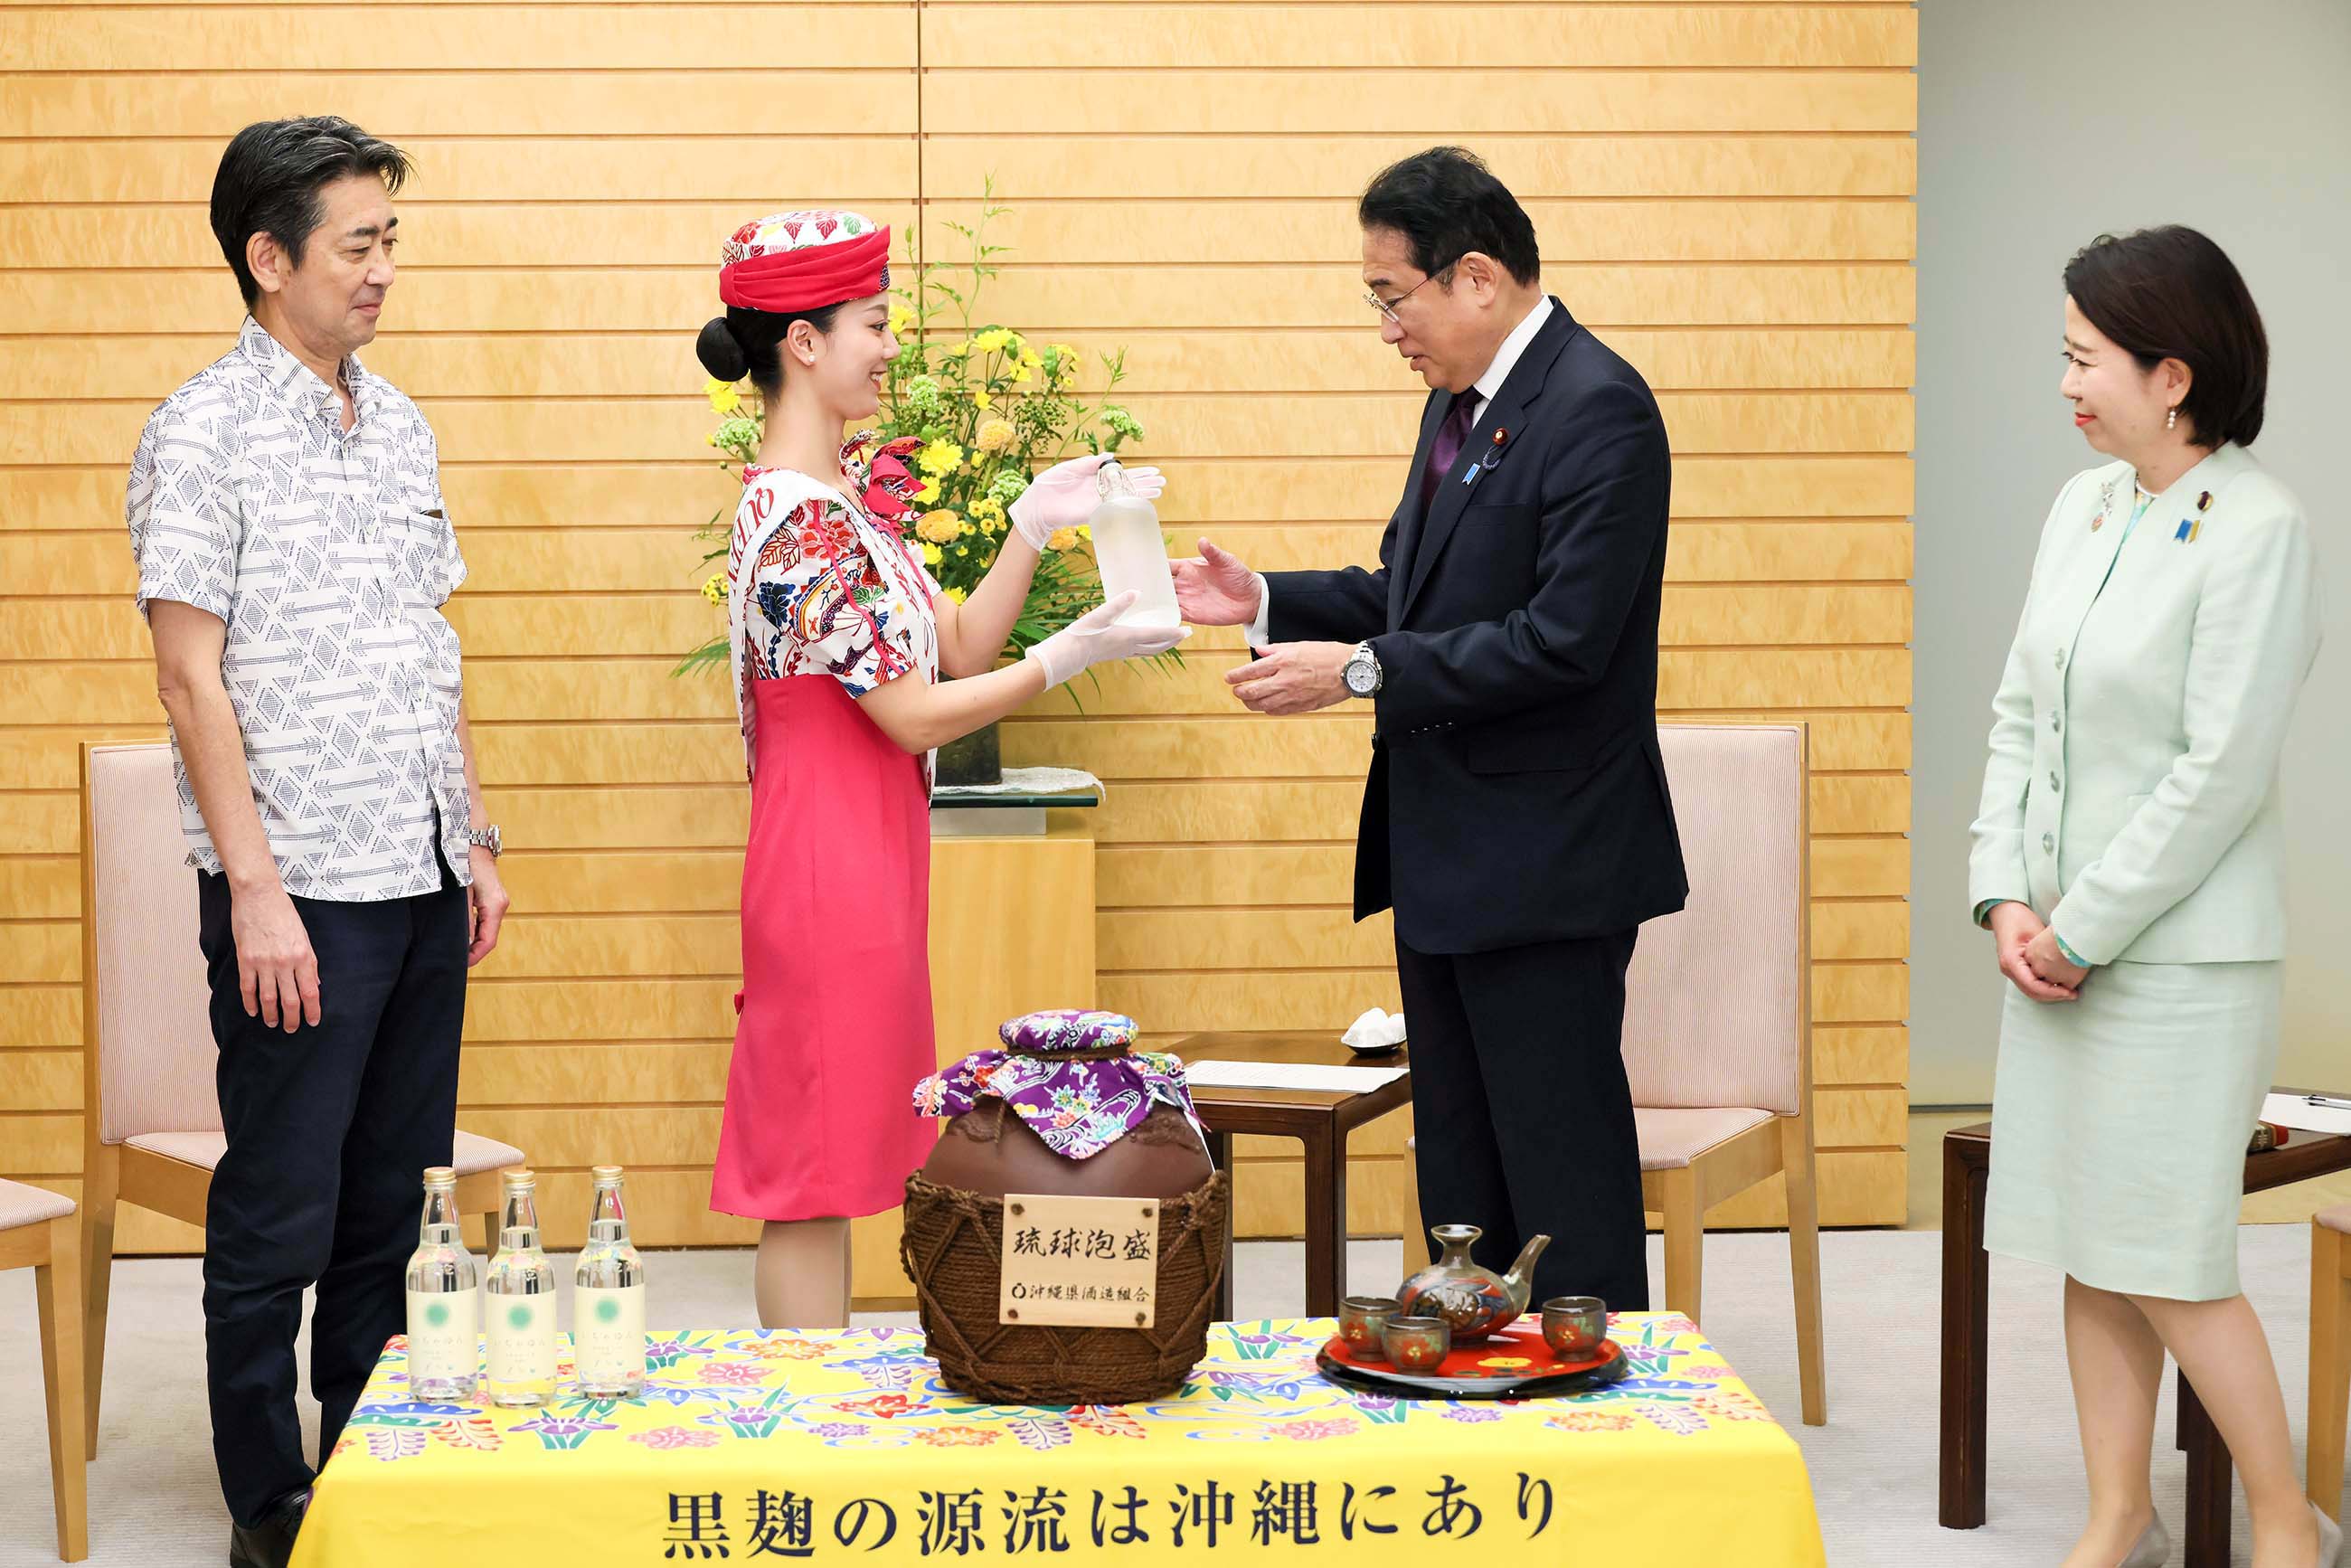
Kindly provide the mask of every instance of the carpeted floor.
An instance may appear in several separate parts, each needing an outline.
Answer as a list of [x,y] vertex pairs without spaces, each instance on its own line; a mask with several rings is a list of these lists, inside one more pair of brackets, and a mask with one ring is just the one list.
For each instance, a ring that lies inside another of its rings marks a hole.
[[[1785,1238],[1770,1234],[1717,1235],[1708,1244],[1707,1330],[1804,1447],[1832,1564],[1913,1568],[1932,1564],[2054,1563],[2072,1539],[2083,1490],[2057,1319],[2057,1278],[2044,1270],[1995,1260],[1991,1523],[1976,1532],[1947,1532],[1935,1525],[1938,1234],[1928,1231],[1832,1233],[1823,1239],[1831,1423],[1822,1429],[1798,1426]],[[208,1568],[224,1561],[225,1529],[213,1475],[203,1393],[196,1263],[158,1259],[118,1264],[100,1458],[90,1469],[92,1563],[103,1568]],[[0,1274],[0,1565],[52,1563],[54,1547],[30,1272]],[[2270,1224],[2241,1232],[2245,1279],[2271,1332],[2298,1441],[2301,1434],[2307,1342],[2307,1228]],[[653,1317],[656,1327],[750,1322],[747,1258],[744,1253],[654,1254]],[[1301,1305],[1299,1248],[1270,1242],[1240,1249],[1240,1315],[1294,1315]],[[1400,1271],[1395,1242],[1356,1244],[1350,1270],[1358,1284],[1384,1283]],[[2183,1478],[2181,1456],[2159,1441],[2154,1474],[2158,1504],[2177,1531]],[[2236,1562],[2250,1561],[2241,1496]],[[2170,1431],[2168,1392],[2159,1430]]]

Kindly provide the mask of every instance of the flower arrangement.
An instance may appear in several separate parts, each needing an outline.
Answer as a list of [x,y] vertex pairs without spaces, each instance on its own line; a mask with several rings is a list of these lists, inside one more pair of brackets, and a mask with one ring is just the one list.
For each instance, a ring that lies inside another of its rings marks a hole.
[[[994,202],[992,184],[977,223],[946,225],[967,246],[968,256],[956,265],[919,267],[912,287],[893,290],[890,327],[902,347],[891,365],[874,424],[880,443],[918,440],[909,461],[920,484],[903,526],[948,599],[960,603],[990,569],[1009,529],[1008,509],[1038,470],[1079,453],[1115,453],[1144,434],[1132,412],[1108,397],[1125,378],[1124,350],[1102,355],[1105,396],[1091,402],[1079,387],[1085,365],[1077,348],[1061,343],[1035,344],[1009,327],[987,322],[978,313],[978,298],[1008,246],[988,242],[987,225],[1010,210]],[[1061,529],[1051,537],[1006,650],[1013,655],[1066,626],[1099,601],[1099,581],[1085,528]],[[738,478],[763,440],[762,411],[739,384],[712,381],[705,387],[718,423],[707,438]],[[721,511],[696,534],[707,544],[702,593],[716,607],[727,601],[726,559],[732,511]],[[723,627],[712,640],[684,657],[674,673],[727,664],[727,636]]]

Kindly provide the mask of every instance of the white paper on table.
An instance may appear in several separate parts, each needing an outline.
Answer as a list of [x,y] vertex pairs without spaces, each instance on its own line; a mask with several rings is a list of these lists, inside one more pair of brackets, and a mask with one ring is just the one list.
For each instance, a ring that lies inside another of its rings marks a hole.
[[1206,1060],[1186,1062],[1185,1078],[1191,1087],[1239,1088],[1270,1088],[1356,1093],[1370,1092],[1405,1075],[1405,1069],[1399,1067],[1325,1066],[1317,1064]]
[[2300,1094],[2272,1093],[2266,1096],[2259,1119],[2294,1129],[2335,1135],[2351,1135],[2351,1110],[2309,1105]]

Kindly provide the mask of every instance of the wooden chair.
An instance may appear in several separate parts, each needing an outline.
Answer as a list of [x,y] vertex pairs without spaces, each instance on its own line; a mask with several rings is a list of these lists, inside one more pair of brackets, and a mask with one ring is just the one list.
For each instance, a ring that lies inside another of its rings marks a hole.
[[2346,1424],[2351,1424],[2351,1204],[2319,1212],[2313,1218],[2307,1435],[2306,1489],[2310,1500],[2339,1522],[2346,1472]]
[[1658,730],[1691,885],[1686,910],[1644,925],[1628,976],[1624,1052],[1636,1108],[1645,1203],[1664,1218],[1667,1307],[1701,1323],[1703,1219],[1708,1208],[1779,1174],[1785,1179],[1803,1422],[1819,1426],[1826,1421],[1812,1092],[1809,997],[1808,737],[1803,726],[1665,725]]
[[80,1223],[72,1200],[45,1189],[0,1178],[0,1270],[34,1268],[59,1558],[69,1563],[84,1561],[88,1551],[82,1345]]
[[[82,755],[83,966],[85,1046],[85,1152],[81,1249],[88,1264],[85,1335],[88,1453],[96,1453],[117,1207],[127,1203],[202,1227],[212,1175],[226,1147],[218,1110],[205,967],[199,949],[195,875],[189,870],[169,745],[84,745]],[[486,1216],[486,1241],[495,1244],[501,1202],[498,1171],[525,1162],[521,1150],[459,1130],[454,1139],[459,1210]]]

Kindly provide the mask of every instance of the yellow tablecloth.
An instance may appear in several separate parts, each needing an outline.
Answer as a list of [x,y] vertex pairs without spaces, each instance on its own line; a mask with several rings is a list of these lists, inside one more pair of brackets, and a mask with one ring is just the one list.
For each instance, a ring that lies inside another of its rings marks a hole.
[[319,1482],[295,1558],[296,1568],[406,1568],[447,1562],[563,1564],[563,1568],[776,1560],[886,1564],[940,1559],[1084,1558],[1114,1548],[1124,1564],[1344,1553],[1350,1564],[1425,1564],[1433,1557],[1699,1568],[1804,1568],[1825,1562],[1800,1450],[1685,1317],[1626,1313],[1612,1330],[1635,1364],[1634,1376],[1597,1393],[1520,1403],[1388,1400],[1330,1385],[1312,1364],[1333,1327],[1328,1319],[1217,1325],[1206,1360],[1176,1398],[1130,1406],[1022,1407],[979,1405],[946,1390],[912,1328],[811,1333],[702,1330],[655,1342],[646,1396],[622,1404],[563,1395],[539,1412],[409,1402],[403,1342],[392,1340]]

